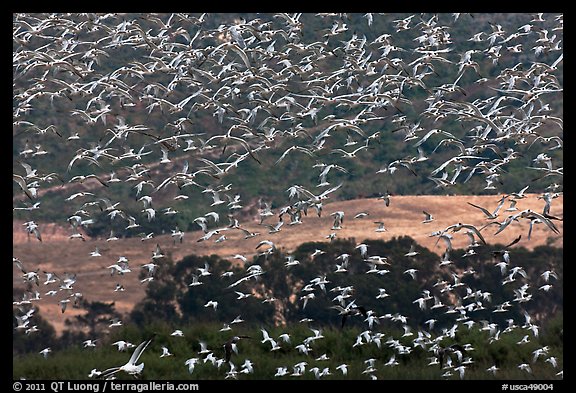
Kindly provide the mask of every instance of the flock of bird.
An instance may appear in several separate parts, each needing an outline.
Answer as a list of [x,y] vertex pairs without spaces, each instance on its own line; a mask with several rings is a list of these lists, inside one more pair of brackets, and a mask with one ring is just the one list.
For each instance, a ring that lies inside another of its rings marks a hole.
[[[380,140],[388,132],[414,152],[407,157],[394,157],[366,179],[421,175],[445,190],[480,178],[486,192],[499,194],[496,210],[470,203],[489,222],[482,227],[458,222],[430,233],[446,246],[438,268],[451,269],[451,241],[457,232],[470,238],[467,254],[486,242],[482,233],[492,227],[499,233],[521,221],[530,223],[530,231],[521,241],[530,241],[533,225],[541,224],[556,235],[560,234],[553,211],[553,200],[562,194],[563,165],[549,157],[563,149],[563,121],[553,104],[561,103],[563,14],[517,14],[518,27],[486,22],[486,28],[470,37],[454,33],[483,14],[416,14],[403,17],[393,14],[259,14],[251,20],[224,14],[13,14],[13,59],[14,211],[28,217],[23,228],[34,241],[42,242],[42,200],[54,189],[69,190],[62,205],[74,212],[68,219],[71,241],[87,241],[85,231],[103,211],[110,223],[122,222],[128,235],[138,235],[140,223],[177,215],[181,206],[201,198],[214,209],[192,220],[203,234],[192,241],[223,243],[234,230],[247,239],[260,236],[255,257],[268,256],[278,248],[279,232],[294,230],[311,214],[332,216],[331,227],[318,229],[331,241],[350,219],[363,219],[367,214],[338,211],[323,213],[324,204],[337,196],[345,182],[333,182],[354,174],[353,165],[381,149]],[[361,318],[367,326],[354,345],[388,345],[396,352],[382,367],[399,366],[397,359],[419,346],[432,353],[430,366],[439,365],[442,377],[463,376],[473,360],[473,348],[465,344],[442,347],[442,338],[454,338],[458,328],[488,330],[491,342],[515,329],[526,330],[525,342],[538,335],[539,325],[526,313],[524,322],[511,320],[506,328],[473,318],[474,311],[485,308],[501,313],[531,300],[534,288],[509,246],[493,254],[504,284],[516,285],[513,298],[499,305],[492,304],[489,292],[466,286],[462,304],[444,304],[439,295],[461,290],[463,272],[452,271],[453,282],[440,282],[413,302],[420,308],[455,314],[454,324],[431,336],[434,319],[427,321],[427,329],[410,325],[402,315],[378,314],[355,304],[352,288],[330,287],[326,277],[319,277],[301,290],[302,310],[318,293],[337,292],[334,308],[342,317],[342,328],[349,317]],[[227,183],[227,175],[248,162],[257,167],[279,168],[300,161],[302,154],[316,162],[309,170],[318,177],[317,185],[286,184],[286,200],[259,200],[256,220],[261,231],[248,230],[243,223],[242,184]],[[75,272],[40,272],[26,255],[13,255],[14,264],[27,288],[22,297],[14,300],[17,329],[32,335],[38,328],[33,324],[36,301],[57,301],[63,311],[82,300]],[[306,360],[278,369],[274,377],[312,373],[317,379],[338,373],[345,377],[350,366],[345,363],[334,369],[307,366],[315,361],[308,354],[315,341],[324,339],[321,330],[311,328],[312,335],[294,345],[287,334],[274,339],[262,328],[262,343],[269,343],[272,351],[292,345]],[[515,193],[501,193],[506,175],[516,159],[531,156],[535,180],[549,182],[541,194],[543,210],[517,209],[530,185]],[[196,364],[228,365],[227,378],[237,378],[257,367],[248,359],[237,369],[231,356],[238,356],[238,341],[247,337],[235,335],[223,345],[225,354],[205,348],[182,364],[192,374]],[[117,341],[119,351],[135,348],[126,365],[90,372],[90,377],[113,378],[121,371],[138,377],[143,371],[144,363],[136,364],[154,339],[150,337],[138,345]],[[245,266],[245,274],[227,287],[242,299],[241,284],[261,280],[264,270],[240,253],[233,257]],[[364,243],[355,248],[367,265],[366,273],[384,275],[395,266],[385,256],[371,255]],[[73,147],[65,168],[49,173],[42,168],[61,152],[44,150],[48,139]],[[414,341],[411,348],[375,329],[383,318],[399,324]],[[151,247],[151,260],[138,268],[146,272],[143,284],[153,280],[165,257],[160,244]],[[119,254],[116,262],[108,266],[111,276],[136,273],[127,258]],[[549,269],[533,280],[538,292],[546,292],[558,277]],[[125,195],[115,191],[118,184],[127,184],[142,210],[126,209]],[[534,353],[534,361],[544,361],[557,368],[557,359],[545,346]],[[348,274],[350,254],[341,254],[334,263],[336,274]],[[379,209],[394,209],[393,194],[383,190]],[[170,233],[175,245],[190,241],[176,224]],[[212,272],[207,264],[192,279],[190,291]],[[366,359],[364,374],[376,379],[377,359]],[[434,226],[434,216],[425,210],[420,225]],[[410,37],[411,46],[397,47],[400,36]],[[313,20],[326,28],[314,31],[304,22]],[[375,294],[379,300],[392,296],[380,287]],[[302,262],[289,257],[284,265],[287,269]],[[403,273],[415,280],[417,264]],[[218,302],[209,301],[205,309],[217,312]],[[158,233],[141,234],[148,245]],[[415,258],[418,253],[413,245],[404,258]],[[267,152],[278,152],[273,161],[264,161]],[[518,364],[518,368],[531,374],[530,364]],[[383,222],[376,222],[379,233],[387,230]],[[106,241],[119,240],[112,230]],[[122,326],[122,320],[114,320],[109,327]],[[85,347],[95,346],[96,339],[84,342]],[[89,258],[102,256],[97,247]],[[485,371],[496,375],[496,364]],[[165,346],[161,357],[172,356]],[[50,347],[40,353],[49,358]],[[40,294],[41,285],[51,289]]]

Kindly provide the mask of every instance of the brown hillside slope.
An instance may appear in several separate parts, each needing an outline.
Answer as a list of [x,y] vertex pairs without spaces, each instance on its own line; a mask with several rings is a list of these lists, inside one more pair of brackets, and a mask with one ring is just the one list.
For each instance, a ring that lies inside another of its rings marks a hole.
[[[157,243],[177,261],[189,254],[209,255],[214,253],[227,259],[239,252],[249,258],[256,253],[255,247],[262,240],[271,240],[280,248],[290,251],[305,242],[313,241],[328,242],[327,235],[335,231],[338,238],[354,238],[358,244],[366,239],[379,239],[386,240],[400,236],[410,236],[419,244],[439,254],[445,250],[442,243],[435,245],[437,238],[428,236],[433,232],[459,222],[481,226],[489,222],[480,211],[467,203],[472,203],[493,211],[500,197],[496,196],[393,196],[389,208],[382,200],[371,198],[329,203],[325,204],[321,218],[316,217],[314,210],[302,219],[303,224],[294,226],[284,225],[279,233],[269,234],[267,228],[258,225],[257,221],[241,224],[245,228],[262,234],[247,240],[240,231],[226,231],[227,241],[215,244],[216,235],[208,241],[196,242],[203,234],[199,232],[186,233],[182,244],[174,245],[171,235],[163,235],[144,242],[137,238],[108,242],[103,239],[92,239],[84,242],[78,239],[68,239],[69,229],[51,224],[41,224],[43,243],[27,237],[20,222],[14,222],[13,241],[13,255],[21,260],[27,270],[51,271],[63,276],[65,272],[76,272],[78,278],[74,291],[81,292],[87,300],[114,301],[119,312],[128,312],[145,294],[145,284],[140,283],[138,277],[140,265],[149,262]],[[522,239],[517,245],[531,249],[540,245],[549,244],[559,247],[563,247],[563,221],[554,221],[561,234],[557,236],[543,224],[535,225],[531,241],[527,240],[528,220],[510,223],[507,229],[494,237],[497,226],[487,227],[482,233],[488,244],[507,244],[522,233]],[[70,308],[62,315],[58,303],[62,296],[58,294],[54,297],[44,297],[39,303],[41,315],[54,325],[59,333],[64,327],[64,321],[80,311]],[[513,212],[504,211],[510,204],[506,200],[496,221],[501,222],[508,216],[526,208],[540,213],[545,203],[534,194],[528,194],[515,205],[520,210]],[[129,259],[132,272],[122,276],[110,276],[110,271],[106,267],[116,262],[121,255]],[[332,230],[333,218],[329,215],[337,210],[346,212],[341,230]],[[455,248],[463,248],[469,243],[464,231],[453,233],[453,244]],[[563,196],[553,200],[551,214],[557,217],[563,217]],[[20,270],[13,268],[13,287],[23,287]],[[423,209],[434,215],[434,221],[424,224]],[[377,225],[374,221],[384,221],[387,231],[375,232]],[[98,247],[103,257],[90,257],[90,252]],[[123,292],[113,291],[118,282],[127,289]],[[40,282],[39,292],[43,295],[49,289]],[[359,212],[369,213],[363,218],[353,218]],[[277,218],[271,217],[265,223],[273,224]]]

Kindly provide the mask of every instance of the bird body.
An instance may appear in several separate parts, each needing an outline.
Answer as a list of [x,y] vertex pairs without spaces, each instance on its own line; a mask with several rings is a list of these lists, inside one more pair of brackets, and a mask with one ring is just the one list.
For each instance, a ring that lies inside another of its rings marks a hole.
[[166,346],[162,346],[161,348],[162,350],[162,354],[160,355],[161,359],[163,357],[173,356],[173,355]]
[[416,245],[412,244],[409,251],[405,254],[404,255],[404,256],[409,257],[413,257],[419,254],[419,253],[420,252],[416,251],[415,246]]
[[424,223],[429,223],[433,221],[434,219],[434,217],[429,213],[425,211],[423,211],[424,216],[425,214],[425,219],[421,222]]
[[52,351],[50,347],[48,347],[44,349],[39,352],[46,360],[47,358],[49,353],[53,352]]

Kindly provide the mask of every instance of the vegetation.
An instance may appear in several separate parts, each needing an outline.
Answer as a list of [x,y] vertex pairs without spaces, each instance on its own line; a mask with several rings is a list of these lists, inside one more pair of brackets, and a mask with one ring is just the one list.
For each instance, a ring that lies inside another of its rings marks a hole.
[[[380,329],[385,335],[380,349],[373,343],[351,348],[363,329],[353,326],[340,330],[334,327],[322,328],[322,335],[326,338],[313,342],[310,355],[301,355],[292,345],[282,344],[283,349],[271,353],[269,343],[261,344],[262,335],[259,329],[239,327],[232,332],[219,332],[220,325],[207,323],[180,325],[185,337],[170,337],[173,327],[160,321],[144,331],[134,326],[120,328],[95,348],[83,348],[79,344],[53,354],[44,362],[39,354],[17,355],[14,359],[13,378],[42,379],[86,379],[92,368],[101,369],[125,364],[131,354],[119,352],[111,343],[117,340],[128,340],[136,344],[150,335],[152,330],[158,333],[158,337],[142,356],[145,367],[142,380],[188,379],[203,380],[224,379],[229,366],[224,363],[219,369],[208,362],[199,361],[191,375],[184,363],[187,359],[195,357],[201,358],[199,341],[205,342],[218,358],[224,356],[223,344],[236,333],[252,337],[240,340],[238,354],[233,354],[231,361],[239,371],[245,360],[250,359],[254,365],[254,374],[238,373],[238,379],[295,379],[290,376],[274,377],[277,367],[287,367],[290,374],[294,365],[304,360],[308,363],[307,370],[314,367],[329,368],[332,374],[322,379],[370,379],[363,360],[375,358],[377,371],[371,373],[381,379],[442,379],[443,372],[438,365],[428,366],[433,356],[431,352],[418,347],[405,355],[395,355],[399,364],[394,367],[384,365],[395,352],[385,342],[391,337],[399,338],[406,345],[410,345],[411,339],[401,339],[402,333],[398,328]],[[474,359],[474,363],[467,367],[464,379],[541,380],[559,379],[556,373],[563,368],[563,343],[550,344],[550,352],[559,358],[558,368],[554,368],[541,358],[533,363],[532,351],[551,341],[558,341],[553,332],[545,328],[541,337],[524,346],[515,344],[523,337],[523,331],[515,331],[503,336],[500,341],[486,345],[487,333],[476,329],[461,329],[455,341],[470,343],[474,349],[466,354]],[[299,343],[313,334],[305,324],[279,328],[266,327],[273,338],[285,333],[290,335],[292,343]],[[529,363],[532,370],[532,375],[516,367],[521,363]],[[161,346],[168,347],[173,356],[160,358]],[[344,363],[349,365],[347,376],[343,376],[336,367]],[[493,365],[498,365],[499,369],[495,376],[485,370]],[[547,325],[562,324],[562,318],[560,314]],[[308,371],[300,378],[315,379],[314,374]],[[328,355],[329,360],[314,360],[324,354]],[[460,379],[456,371],[449,379]],[[134,379],[125,375],[118,375],[119,379]]]
[[[100,370],[125,363],[130,354],[118,352],[112,342],[124,340],[137,344],[155,332],[157,338],[143,356],[146,379],[224,379],[230,367],[225,364],[218,368],[202,361],[206,355],[199,354],[200,342],[204,342],[217,358],[224,358],[223,344],[234,335],[250,336],[238,343],[239,354],[233,354],[232,361],[239,371],[246,358],[254,362],[254,373],[238,375],[238,379],[273,379],[278,367],[287,367],[290,373],[294,364],[306,360],[308,369],[329,367],[331,374],[322,379],[369,379],[371,374],[382,379],[444,379],[438,365],[428,366],[432,359],[434,338],[440,337],[439,345],[468,344],[475,349],[465,352],[474,362],[466,367],[465,379],[557,379],[563,363],[563,250],[542,245],[531,252],[521,248],[513,249],[511,267],[522,267],[527,274],[516,282],[502,285],[502,275],[492,252],[502,245],[479,247],[476,256],[463,258],[464,250],[453,250],[451,267],[439,266],[439,257],[416,245],[417,256],[413,259],[403,256],[414,241],[407,236],[386,241],[365,241],[372,255],[386,255],[390,263],[387,275],[365,274],[367,266],[360,256],[354,239],[335,240],[331,243],[304,243],[291,254],[300,263],[291,267],[284,266],[288,256],[281,250],[256,257],[242,266],[216,256],[201,257],[190,255],[175,263],[166,257],[147,289],[147,296],[124,320],[124,327],[108,328],[109,318],[115,316],[113,304],[85,302],[86,313],[68,322],[68,331],[58,340],[48,326],[40,343],[37,336],[14,332],[14,378],[85,379],[92,368]],[[340,285],[352,286],[351,296],[344,303],[355,302],[380,317],[371,328],[362,316],[350,316],[344,325],[334,306]],[[479,289],[491,293],[490,299],[481,301],[483,307],[467,313],[468,317],[459,320],[456,314],[445,312],[457,305],[469,305],[475,302],[469,295]],[[532,301],[520,304],[516,301],[506,313],[493,313],[497,305],[513,298],[515,290],[527,284],[531,287]],[[427,288],[447,307],[421,309],[413,302]],[[553,270],[559,275],[549,291],[538,290],[539,276],[546,270]],[[229,286],[246,275],[246,267],[260,265],[264,272],[257,280],[251,279],[234,286]],[[308,355],[300,354],[295,347],[313,335],[312,329],[320,329],[324,338],[310,342]],[[557,369],[540,357],[533,363],[533,350],[548,346],[548,354],[558,359]],[[334,273],[336,258],[344,253],[350,254],[349,272]],[[262,343],[263,336],[260,329],[266,329],[282,348],[271,353],[271,343]],[[358,337],[367,332],[383,335],[378,346],[376,340],[356,345]],[[454,282],[455,274],[464,285],[445,292],[436,284],[441,281]],[[192,277],[208,264],[211,275],[200,276],[201,285],[191,287]],[[302,289],[324,275],[327,282],[324,290],[314,284],[312,291]],[[49,344],[54,351],[44,364],[38,352]],[[193,356],[201,359],[190,375],[184,362]],[[83,348],[82,341],[94,337],[103,337],[94,348]],[[524,319],[526,311],[536,319],[532,321],[539,329],[537,336]],[[368,358],[377,359],[376,372],[364,373]],[[420,334],[430,334],[428,343],[419,347],[414,341]],[[419,267],[415,281],[402,272],[413,266]],[[410,352],[399,353],[389,340],[397,340]],[[174,356],[160,359],[161,346],[166,346]],[[346,377],[335,368],[344,362],[350,366]],[[527,362],[533,370],[531,374],[516,367]],[[377,299],[379,288],[386,288],[389,297]],[[399,363],[396,367],[384,366],[393,355]],[[312,292],[316,295],[304,307],[303,296]],[[500,332],[497,340],[488,327],[492,323]],[[205,306],[209,300],[219,301],[216,310]],[[500,369],[495,376],[485,370],[493,365]],[[290,343],[283,342],[279,337],[283,333],[290,335]],[[171,336],[175,329],[183,330],[184,337]],[[306,372],[302,379],[315,379],[314,373]],[[311,255],[317,248],[325,252],[311,259]],[[237,292],[252,295],[245,299],[238,299]],[[437,320],[432,329],[426,321],[433,318]],[[454,328],[454,337],[447,336],[445,331]],[[411,335],[405,335],[404,325],[410,326]],[[230,324],[238,316],[245,322]],[[530,340],[525,344],[519,344],[527,334]],[[325,353],[330,360],[316,360]],[[276,298],[274,302],[262,303],[267,298]],[[231,276],[221,276],[226,272],[233,272]],[[226,323],[232,330],[224,329]]]

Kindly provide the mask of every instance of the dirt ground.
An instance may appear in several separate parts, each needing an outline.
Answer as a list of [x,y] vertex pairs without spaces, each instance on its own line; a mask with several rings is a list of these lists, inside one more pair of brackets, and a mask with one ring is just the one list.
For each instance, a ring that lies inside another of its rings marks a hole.
[[[245,228],[262,234],[246,240],[240,231],[226,231],[227,241],[214,243],[215,236],[209,240],[198,242],[202,232],[186,233],[182,244],[175,245],[170,235],[164,235],[142,242],[139,238],[125,239],[109,242],[104,239],[69,239],[70,231],[68,227],[54,224],[41,224],[43,242],[27,236],[21,222],[13,222],[13,256],[19,259],[27,271],[36,270],[54,272],[62,278],[67,273],[77,273],[75,292],[81,292],[87,300],[115,301],[116,309],[122,313],[129,312],[135,304],[145,296],[145,284],[140,283],[138,277],[141,265],[149,262],[157,244],[176,261],[189,254],[207,255],[216,254],[227,259],[238,253],[250,258],[256,253],[256,245],[262,240],[269,240],[289,252],[302,243],[312,241],[328,242],[327,236],[334,231],[338,238],[354,238],[357,244],[367,239],[380,239],[385,240],[401,236],[410,236],[419,244],[439,254],[445,250],[442,242],[435,245],[437,237],[430,237],[431,233],[460,222],[480,227],[489,222],[480,210],[471,206],[467,202],[485,207],[489,211],[493,211],[498,203],[500,196],[393,196],[387,208],[381,199],[362,199],[325,204],[321,218],[310,212],[300,225],[289,226],[285,224],[278,233],[269,234],[267,229],[256,222],[240,224]],[[530,240],[526,240],[530,221],[523,219],[513,222],[502,232],[495,236],[496,224],[481,231],[488,244],[508,244],[522,233],[522,240],[515,246],[523,246],[529,249],[546,244],[563,247],[563,221],[553,221],[561,234],[557,235],[543,224],[535,225]],[[60,333],[64,327],[64,320],[82,311],[70,307],[62,314],[59,304],[60,293],[53,297],[43,296],[47,290],[57,288],[56,284],[44,285],[45,275],[40,273],[41,281],[38,290],[43,298],[38,303],[41,315]],[[542,212],[544,201],[535,194],[527,194],[525,198],[518,200],[515,211],[505,211],[510,205],[509,201],[505,202],[496,221],[501,222],[508,216],[525,209]],[[129,260],[132,272],[121,276],[111,276],[108,266],[116,262],[121,255]],[[453,247],[464,248],[469,242],[464,230],[453,234]],[[553,200],[550,214],[557,217],[563,217],[563,195]],[[345,212],[344,221],[340,230],[332,230],[333,218],[329,215],[337,210]],[[22,273],[14,265],[13,270],[13,287],[24,288]],[[432,214],[435,219],[429,223],[422,223],[424,218],[423,209]],[[377,221],[384,222],[386,231],[376,233]],[[97,248],[101,251],[102,257],[91,257],[90,253]],[[122,284],[126,291],[114,291],[116,284]],[[364,218],[353,218],[359,212],[369,213]],[[272,224],[276,218],[271,216],[266,222]]]

